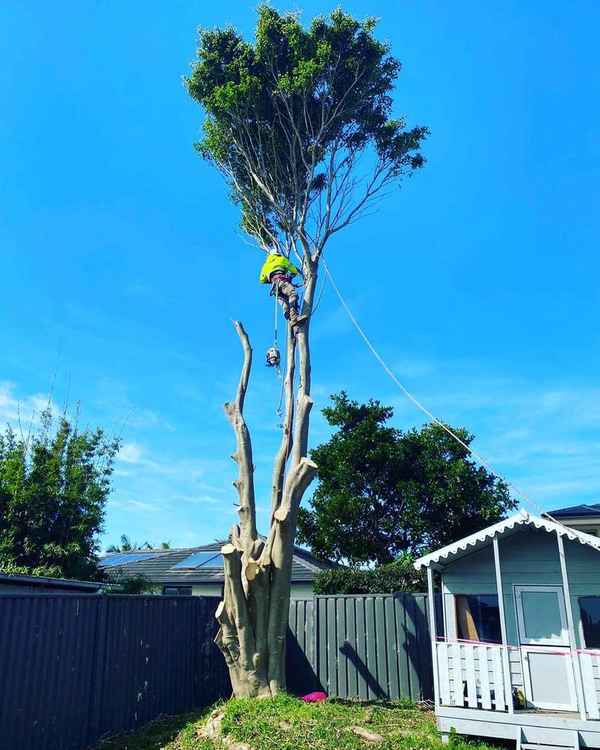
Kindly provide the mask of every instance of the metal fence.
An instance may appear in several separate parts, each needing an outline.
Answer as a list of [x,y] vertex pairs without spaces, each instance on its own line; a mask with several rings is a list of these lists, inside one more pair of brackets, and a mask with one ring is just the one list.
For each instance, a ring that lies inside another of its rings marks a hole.
[[[103,736],[131,730],[162,714],[175,714],[206,706],[230,694],[230,684],[223,658],[213,642],[217,624],[213,616],[219,599],[202,597],[19,595],[0,597],[0,750],[84,750]],[[321,688],[333,696],[362,700],[410,698],[417,700],[432,695],[431,655],[425,595],[398,594],[358,596],[318,596],[313,599],[291,601],[287,649],[288,690],[299,695]]]
[[415,701],[433,697],[431,653],[426,594],[401,594],[379,595],[318,596],[312,599],[291,601],[287,653],[288,686],[294,692],[321,689],[332,696],[361,700],[410,698]]
[[0,750],[83,750],[104,735],[133,729],[161,714],[175,714],[210,704],[228,692],[228,678],[222,657],[212,642],[216,629],[214,614],[218,600],[198,597],[21,596],[0,597]]

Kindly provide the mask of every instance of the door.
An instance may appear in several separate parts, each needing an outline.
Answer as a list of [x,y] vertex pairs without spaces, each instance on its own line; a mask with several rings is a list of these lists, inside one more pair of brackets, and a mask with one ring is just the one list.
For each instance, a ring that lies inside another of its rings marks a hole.
[[545,709],[577,711],[577,703],[574,682],[573,668],[569,646],[569,635],[566,617],[563,591],[561,586],[515,586],[515,598],[519,637],[523,659],[523,673],[526,699],[535,707]]

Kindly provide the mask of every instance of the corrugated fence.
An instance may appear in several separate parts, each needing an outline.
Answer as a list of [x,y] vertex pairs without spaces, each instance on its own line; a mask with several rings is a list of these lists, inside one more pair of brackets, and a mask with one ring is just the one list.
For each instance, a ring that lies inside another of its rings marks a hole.
[[133,729],[161,714],[175,714],[210,704],[228,691],[228,678],[222,657],[212,642],[216,631],[214,613],[219,599],[188,597],[154,597],[50,596],[0,596],[0,750],[83,750],[103,735]]
[[[225,662],[214,644],[216,598],[139,596],[20,595],[0,597],[0,750],[85,750],[101,737],[133,729],[162,714],[175,714],[206,706],[231,693]],[[417,700],[432,696],[431,656],[425,595],[400,594],[357,596],[323,596],[291,602],[287,649],[288,690],[299,695],[320,688],[332,696],[362,700],[410,698]]]
[[431,657],[426,594],[394,594],[390,595],[340,596],[320,596],[305,600],[292,600],[290,610],[290,631],[288,638],[287,671],[289,688],[295,692],[302,692],[308,689],[322,689],[330,695],[342,698],[368,700],[409,698],[415,701],[433,697]]

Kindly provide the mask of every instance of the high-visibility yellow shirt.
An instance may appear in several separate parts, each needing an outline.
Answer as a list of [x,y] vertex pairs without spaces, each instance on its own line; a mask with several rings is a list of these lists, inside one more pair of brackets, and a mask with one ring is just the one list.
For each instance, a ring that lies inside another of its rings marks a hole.
[[276,254],[269,254],[260,271],[259,279],[260,283],[269,283],[270,276],[276,271],[280,271],[291,275],[295,275],[299,273],[298,269],[295,266],[289,259],[284,256]]

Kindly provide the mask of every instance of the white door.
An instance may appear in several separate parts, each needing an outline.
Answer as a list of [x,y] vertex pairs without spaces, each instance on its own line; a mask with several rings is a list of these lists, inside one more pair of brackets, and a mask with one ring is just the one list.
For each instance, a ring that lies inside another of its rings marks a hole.
[[578,710],[574,683],[573,668],[569,647],[569,637],[563,591],[561,586],[515,586],[515,598],[519,636],[523,658],[523,671],[526,699],[537,708],[560,710]]

